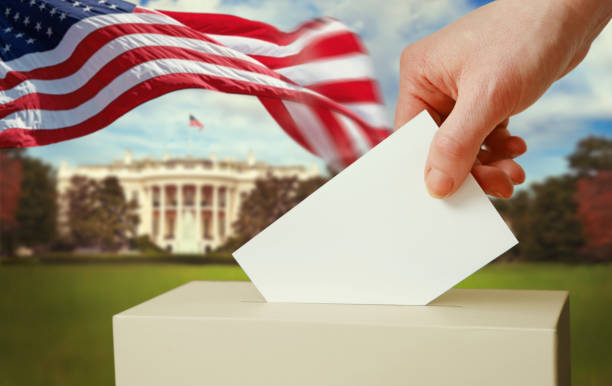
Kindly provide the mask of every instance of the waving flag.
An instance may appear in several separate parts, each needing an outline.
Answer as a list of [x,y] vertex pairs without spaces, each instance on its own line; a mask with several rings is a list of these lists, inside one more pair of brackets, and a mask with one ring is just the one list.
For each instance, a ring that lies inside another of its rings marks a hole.
[[189,123],[190,127],[196,127],[200,130],[204,129],[204,125],[196,118],[192,115],[189,115]]
[[358,37],[339,21],[328,18],[307,22],[294,31],[286,33],[266,24],[226,15],[181,13],[147,10],[121,0],[3,0],[0,4],[0,147],[25,147],[49,144],[85,135],[103,128],[138,105],[172,91],[188,88],[197,88],[256,96],[288,135],[309,151],[320,156],[337,169],[348,165],[390,133],[381,99],[368,56]]

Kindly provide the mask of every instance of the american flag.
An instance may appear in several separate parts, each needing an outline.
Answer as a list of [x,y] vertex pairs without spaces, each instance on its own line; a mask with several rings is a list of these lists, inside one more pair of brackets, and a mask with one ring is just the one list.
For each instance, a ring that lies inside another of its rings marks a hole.
[[308,21],[292,32],[283,32],[270,25],[229,15],[167,12],[146,9],[121,0],[1,0],[0,5],[0,147],[25,147],[49,144],[82,136],[103,128],[140,104],[172,91],[188,88],[197,88],[256,96],[288,135],[309,151],[320,156],[338,170],[348,165],[389,134],[390,130],[369,57],[358,36],[336,19],[326,18]]
[[204,126],[195,116],[191,115],[189,115],[189,123],[190,127],[198,127],[199,130],[201,130],[205,127]]

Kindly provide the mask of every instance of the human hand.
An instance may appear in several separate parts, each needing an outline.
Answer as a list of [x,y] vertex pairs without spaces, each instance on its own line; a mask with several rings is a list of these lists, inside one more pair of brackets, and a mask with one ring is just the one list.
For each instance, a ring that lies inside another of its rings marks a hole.
[[585,56],[592,41],[608,22],[612,13],[612,1],[590,0],[498,0],[474,11],[433,34],[405,48],[401,56],[399,93],[395,121],[396,129],[426,108],[440,126],[431,145],[425,172],[425,181],[430,192],[435,197],[445,197],[458,189],[470,171],[486,193],[501,198],[511,198],[514,185],[522,183],[525,178],[524,170],[512,159],[527,151],[525,142],[508,131],[509,118],[530,106],[557,80],[573,69]]

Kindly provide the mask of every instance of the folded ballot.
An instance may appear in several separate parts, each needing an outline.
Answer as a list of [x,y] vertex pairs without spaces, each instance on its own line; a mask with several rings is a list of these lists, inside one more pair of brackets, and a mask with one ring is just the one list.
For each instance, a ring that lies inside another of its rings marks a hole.
[[423,112],[391,135],[233,253],[234,257],[267,301],[276,302],[425,305],[516,244],[515,237],[471,175],[454,195],[442,200],[433,198],[428,194],[423,179],[426,156],[437,126],[427,112]]

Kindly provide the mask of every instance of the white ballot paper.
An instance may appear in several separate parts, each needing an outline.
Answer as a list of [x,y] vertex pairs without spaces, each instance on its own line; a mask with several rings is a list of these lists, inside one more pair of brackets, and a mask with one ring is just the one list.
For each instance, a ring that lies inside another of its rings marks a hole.
[[422,112],[324,185],[232,254],[268,302],[425,305],[516,244],[517,240],[471,175],[454,195],[442,200],[430,197],[423,181],[424,166],[430,143],[437,127],[427,112]]

